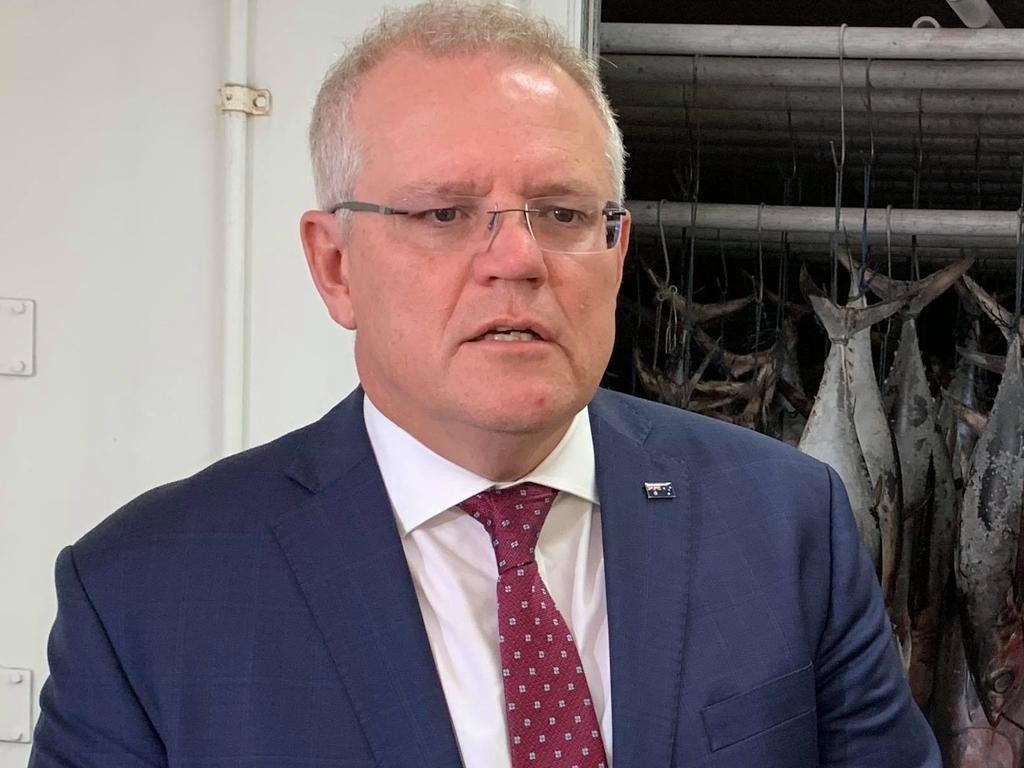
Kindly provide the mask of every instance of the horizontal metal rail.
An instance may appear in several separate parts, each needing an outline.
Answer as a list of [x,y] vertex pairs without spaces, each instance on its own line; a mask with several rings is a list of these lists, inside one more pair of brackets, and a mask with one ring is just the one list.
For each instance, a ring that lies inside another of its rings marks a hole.
[[[706,86],[733,85],[768,87],[838,87],[840,74],[838,59],[770,58],[703,56],[641,55],[618,55],[605,52],[601,62],[602,76],[607,83],[692,83],[696,60],[698,84]],[[1024,87],[1024,61],[967,61],[871,60],[870,65],[870,81],[872,88],[891,89],[1018,90]],[[862,88],[866,86],[868,61],[864,59],[846,59],[843,65],[843,80],[847,87]]]
[[[696,117],[690,116],[691,126],[698,118],[701,128],[731,128],[770,131],[788,131],[791,125],[796,136],[803,132],[838,132],[842,125],[838,114],[822,112],[795,112],[790,115],[783,111],[699,110]],[[937,115],[922,115],[920,125],[922,136],[1016,136],[1024,150],[1024,114],[1017,116],[1004,115],[992,116]],[[865,134],[872,130],[877,134],[894,133],[916,135],[919,125],[917,115],[892,113],[868,116],[862,112],[845,115],[846,132]],[[676,137],[686,126],[686,117],[678,107],[662,113],[663,107],[629,107],[622,110],[620,124],[631,127],[657,126],[675,132]],[[640,132],[635,134],[656,138],[657,132]]]
[[1024,61],[1024,29],[930,29],[926,28],[818,27],[604,23],[600,27],[600,51],[604,54],[652,54],[805,58],[833,58],[841,55],[853,59],[967,60]]
[[[1013,91],[893,90],[871,89],[871,105],[873,113],[949,114],[1016,115],[1024,114],[1024,81],[1020,90]],[[700,109],[724,109],[746,111],[766,110],[804,112],[839,112],[840,102],[839,88],[764,88],[730,87],[697,88],[696,106]],[[639,84],[619,84],[609,88],[609,98],[617,110],[643,106],[681,107],[694,105],[693,91],[689,86],[674,86],[670,84]],[[867,90],[849,88],[845,90],[843,103],[847,111],[867,113]]]
[[[835,230],[835,210],[829,207],[791,206],[766,206],[735,204],[701,203],[697,208],[696,224],[698,228],[749,230],[757,231],[759,224],[762,232],[808,232],[829,233]],[[1019,223],[1017,211],[938,210],[891,209],[888,218],[888,230],[895,235],[923,235],[946,237],[985,237],[1016,239]],[[692,209],[691,203],[661,202],[661,222],[667,226],[692,226]],[[659,201],[630,200],[626,204],[637,226],[657,225]],[[861,232],[863,212],[861,208],[846,207],[841,210],[840,229],[850,233]],[[886,209],[868,209],[867,228],[870,233],[885,233],[887,229]]]

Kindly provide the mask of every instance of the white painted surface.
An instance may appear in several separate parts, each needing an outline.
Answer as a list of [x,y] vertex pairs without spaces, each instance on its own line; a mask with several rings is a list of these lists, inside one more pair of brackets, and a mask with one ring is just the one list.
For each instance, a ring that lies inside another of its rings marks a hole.
[[[52,575],[55,555],[130,498],[151,487],[191,473],[218,458],[221,449],[223,334],[223,122],[216,108],[216,90],[223,82],[228,4],[208,0],[62,1],[5,0],[0,6],[0,179],[0,295],[36,299],[36,375],[0,378],[0,664],[34,672],[33,699],[46,675],[45,643],[55,610]],[[251,124],[249,214],[250,444],[260,443],[316,418],[355,386],[350,335],[330,322],[308,277],[297,235],[298,215],[314,203],[305,134],[313,98],[326,66],[377,14],[383,2],[251,0],[250,85],[273,89],[274,113]],[[566,28],[576,0],[523,0]],[[24,768],[29,746],[0,742],[0,768]]]
[[[0,179],[0,294],[36,299],[37,368],[33,378],[0,377],[0,664],[34,670],[37,691],[46,674],[45,643],[55,608],[52,577],[55,554],[124,502],[149,487],[194,471],[215,458],[218,421],[218,268],[214,247],[217,217],[215,174],[218,139],[214,96],[218,78],[222,16],[219,5],[201,0],[170,3],[97,0],[87,3],[14,0],[0,4]],[[0,743],[0,768],[16,768],[27,764],[28,745]]]

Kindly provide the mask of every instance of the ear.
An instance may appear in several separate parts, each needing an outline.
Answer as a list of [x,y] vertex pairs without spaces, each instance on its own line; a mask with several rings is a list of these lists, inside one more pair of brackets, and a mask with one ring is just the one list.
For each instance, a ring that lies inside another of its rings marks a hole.
[[348,272],[348,258],[336,216],[322,210],[310,210],[303,214],[300,221],[300,236],[311,276],[318,292],[335,322],[351,331],[356,329],[356,319],[352,303]]

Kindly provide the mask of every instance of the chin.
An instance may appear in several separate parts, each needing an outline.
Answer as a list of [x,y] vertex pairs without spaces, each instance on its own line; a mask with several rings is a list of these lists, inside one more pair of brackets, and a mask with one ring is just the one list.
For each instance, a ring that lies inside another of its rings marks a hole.
[[485,399],[461,403],[459,409],[460,418],[482,428],[497,432],[518,433],[530,433],[547,431],[568,422],[589,400],[578,393],[557,390],[528,388],[524,390],[505,392],[498,399],[494,390],[487,391]]

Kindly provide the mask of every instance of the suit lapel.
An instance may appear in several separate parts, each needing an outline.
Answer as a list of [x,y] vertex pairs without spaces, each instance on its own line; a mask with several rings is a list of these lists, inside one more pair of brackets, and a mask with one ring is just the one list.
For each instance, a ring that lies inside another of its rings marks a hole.
[[[624,401],[613,402],[610,395],[599,392],[591,405],[605,565],[611,671],[613,740],[613,762],[616,768],[641,768],[671,765],[679,699],[689,578],[693,560],[690,550],[696,537],[691,529],[695,515],[689,504],[687,470],[681,462],[643,447],[652,425],[646,416]],[[647,499],[643,482],[670,482],[674,487],[675,499]]]
[[274,524],[274,532],[327,645],[378,764],[387,768],[402,768],[413,765],[443,768],[462,764],[397,528],[366,432],[362,412],[362,391],[358,390],[312,428],[309,445],[288,471],[291,477],[314,493],[305,504],[285,512]]

